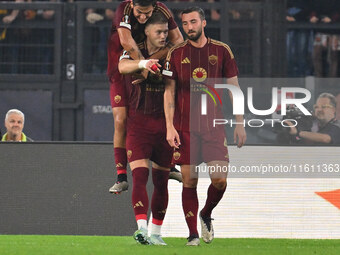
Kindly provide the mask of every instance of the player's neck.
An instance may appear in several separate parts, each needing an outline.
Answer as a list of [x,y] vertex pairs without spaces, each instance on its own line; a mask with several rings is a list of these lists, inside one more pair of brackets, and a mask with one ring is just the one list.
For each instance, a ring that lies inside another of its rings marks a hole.
[[148,39],[146,44],[149,56],[153,55],[154,54],[160,50],[160,48],[156,47],[155,47]]
[[189,40],[192,45],[197,48],[203,48],[206,44],[208,40],[206,36],[202,33],[202,35],[199,39],[195,41]]

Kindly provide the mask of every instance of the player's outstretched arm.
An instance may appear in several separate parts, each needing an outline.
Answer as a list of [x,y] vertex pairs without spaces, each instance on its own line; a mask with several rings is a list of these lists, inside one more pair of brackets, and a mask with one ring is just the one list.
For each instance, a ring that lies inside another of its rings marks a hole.
[[170,79],[166,79],[166,82],[164,96],[164,109],[166,121],[167,133],[167,140],[170,146],[178,149],[180,144],[180,139],[178,133],[175,128],[173,124],[173,121],[175,109],[175,81]]
[[130,74],[146,69],[152,73],[155,74],[156,71],[160,71],[159,70],[158,68],[162,66],[158,63],[158,59],[140,60],[123,59],[121,60],[120,61],[118,67],[120,73],[123,74]]
[[[237,123],[234,131],[234,143],[237,143],[237,145],[239,148],[243,146],[245,144],[246,140],[246,132],[243,124],[242,124],[244,120],[243,115],[236,115],[235,118]],[[239,87],[238,81],[238,77],[237,76],[233,76],[235,77],[227,78],[227,84],[233,85],[237,87]],[[232,93],[229,92],[229,96],[232,104],[233,104],[233,98]]]

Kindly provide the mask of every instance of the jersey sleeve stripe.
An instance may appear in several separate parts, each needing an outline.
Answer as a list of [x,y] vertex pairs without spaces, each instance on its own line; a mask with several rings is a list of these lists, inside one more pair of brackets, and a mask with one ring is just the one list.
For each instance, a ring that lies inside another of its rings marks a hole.
[[170,12],[168,10],[163,7],[158,5],[157,8],[159,10],[165,15],[167,19],[171,18],[172,16]]
[[131,6],[129,2],[128,5],[127,3],[124,9],[124,13],[123,11],[124,15],[130,15],[131,13]]
[[188,42],[188,40],[185,40],[185,41],[179,44],[172,47],[169,51],[167,55],[166,61],[170,61],[172,52],[178,48],[185,46]]
[[222,42],[214,40],[211,40],[211,43],[216,45],[221,46],[227,49],[231,57],[232,60],[234,57],[234,56],[229,46],[226,44]]

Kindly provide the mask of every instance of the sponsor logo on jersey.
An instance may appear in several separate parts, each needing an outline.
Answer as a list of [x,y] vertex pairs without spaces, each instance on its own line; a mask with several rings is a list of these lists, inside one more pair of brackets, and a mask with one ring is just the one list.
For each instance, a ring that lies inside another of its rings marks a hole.
[[197,82],[203,82],[207,77],[207,73],[205,69],[200,67],[198,68],[197,68],[193,71],[192,75],[193,79]]
[[183,59],[181,63],[183,64],[187,64],[191,63],[189,59],[188,58],[187,56],[185,59]]

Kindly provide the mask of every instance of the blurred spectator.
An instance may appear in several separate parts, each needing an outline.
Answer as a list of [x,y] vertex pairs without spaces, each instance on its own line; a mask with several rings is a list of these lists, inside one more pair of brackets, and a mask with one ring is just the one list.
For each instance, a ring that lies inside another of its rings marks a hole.
[[[313,53],[313,60],[315,76],[320,77],[337,77],[338,61],[338,53],[340,49],[340,30],[329,29],[327,30],[316,30],[315,33]],[[312,0],[312,12],[310,18],[310,23],[332,23],[339,22],[340,14],[340,1],[336,0]],[[323,56],[325,52],[326,56],[326,60],[325,62]],[[327,65],[322,64],[327,61]]]
[[[104,23],[99,24],[97,23],[109,20],[111,21],[114,17],[115,11],[111,9],[96,9],[90,8],[85,10],[85,17],[87,22],[91,24],[91,26],[85,28],[87,32],[85,32],[90,40],[84,44],[84,57],[86,58],[85,63],[85,72],[92,73],[105,73],[107,65],[106,45],[110,30],[110,26],[104,26]],[[118,0],[96,0],[99,2],[113,2]],[[86,53],[91,52],[91,55]]]
[[23,113],[19,110],[15,109],[11,109],[6,113],[5,122],[5,126],[7,130],[7,131],[2,137],[1,141],[24,142],[32,142],[33,140],[25,135],[23,132],[25,118]]
[[[311,60],[313,35],[312,30],[308,29],[292,29],[287,32],[286,44],[287,46],[287,53],[288,77],[303,77],[311,74],[312,72]],[[308,7],[309,0],[288,0],[287,5],[287,9],[286,20],[291,23],[298,22],[307,22],[309,17],[310,11]]]
[[336,106],[337,104],[336,111],[336,119],[339,120],[340,120],[340,94],[339,92],[336,96]]
[[328,93],[322,93],[318,98],[314,106],[314,110],[313,114],[317,122],[313,127],[311,132],[309,131],[299,130],[298,126],[294,128],[292,122],[286,121],[290,126],[290,135],[294,136],[303,143],[308,144],[333,144],[340,145],[340,121],[335,119],[336,113],[336,99],[332,94]]
[[[19,50],[17,46],[10,45],[15,43],[15,38],[16,36],[13,30],[8,30],[9,25],[15,21],[18,17],[20,12],[19,10],[12,10],[11,12],[8,10],[0,10],[0,16],[3,23],[7,25],[0,31],[0,41],[2,45],[3,57],[1,60],[4,64],[0,66],[0,73],[17,73],[17,65],[19,54]],[[24,0],[14,0],[18,3],[20,2],[24,2]]]

